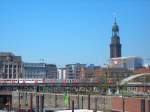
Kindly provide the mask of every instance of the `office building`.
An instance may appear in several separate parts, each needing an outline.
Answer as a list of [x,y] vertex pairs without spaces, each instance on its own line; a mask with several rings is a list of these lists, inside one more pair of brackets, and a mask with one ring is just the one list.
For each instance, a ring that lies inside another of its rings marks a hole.
[[24,77],[22,75],[22,61],[21,56],[15,56],[13,53],[9,52],[0,52],[0,78],[6,78],[4,79],[8,78],[11,79],[20,78]]
[[109,67],[112,68],[124,68],[129,70],[133,70],[138,69],[143,67],[143,59],[141,57],[133,56],[131,57],[125,57],[111,58],[109,61]]
[[46,64],[46,78],[51,79],[57,79],[57,66],[54,64]]
[[44,63],[23,63],[23,73],[26,79],[27,78],[46,78],[46,64]]
[[81,79],[81,68],[85,66],[85,64],[75,63],[77,64],[69,64],[65,66],[66,70],[66,79]]

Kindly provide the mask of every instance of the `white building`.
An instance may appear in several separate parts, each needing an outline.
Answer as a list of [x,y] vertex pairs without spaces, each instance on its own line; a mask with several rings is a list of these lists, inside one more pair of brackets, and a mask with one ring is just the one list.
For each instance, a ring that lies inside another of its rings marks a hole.
[[66,69],[64,68],[58,68],[57,71],[58,75],[58,79],[66,79]]
[[143,59],[141,57],[133,56],[131,57],[125,57],[111,58],[109,61],[109,67],[112,68],[125,68],[131,70],[133,70],[143,67]]

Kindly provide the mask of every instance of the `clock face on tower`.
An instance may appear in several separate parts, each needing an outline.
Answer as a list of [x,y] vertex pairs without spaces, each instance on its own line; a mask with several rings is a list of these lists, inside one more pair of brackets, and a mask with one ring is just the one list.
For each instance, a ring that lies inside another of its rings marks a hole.
[[117,64],[118,64],[118,61],[116,60],[112,63]]

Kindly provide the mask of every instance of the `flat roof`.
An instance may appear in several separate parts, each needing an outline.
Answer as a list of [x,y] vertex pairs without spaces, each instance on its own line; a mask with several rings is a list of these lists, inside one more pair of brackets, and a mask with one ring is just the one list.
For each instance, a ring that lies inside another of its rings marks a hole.
[[123,59],[134,58],[138,58],[143,59],[139,56],[129,56],[125,57],[121,57],[111,58],[108,60],[119,59]]
[[[81,109],[77,109],[79,110],[74,110],[74,112],[95,112],[93,110]],[[54,111],[57,112],[72,112],[72,110],[56,110],[58,111]],[[101,111],[96,111],[99,112],[103,112]]]

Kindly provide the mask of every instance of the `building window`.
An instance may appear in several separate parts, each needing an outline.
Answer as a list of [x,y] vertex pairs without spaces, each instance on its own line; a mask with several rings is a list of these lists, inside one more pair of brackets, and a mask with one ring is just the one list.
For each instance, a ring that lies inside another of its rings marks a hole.
[[9,74],[9,78],[12,78],[12,74]]
[[16,69],[15,70],[14,68],[13,73],[16,73]]
[[9,67],[12,68],[12,64],[10,64]]
[[16,78],[16,74],[15,75],[14,73],[13,78]]
[[7,71],[9,70],[5,69],[5,73],[7,73]]
[[6,68],[8,68],[8,65],[5,65]]

